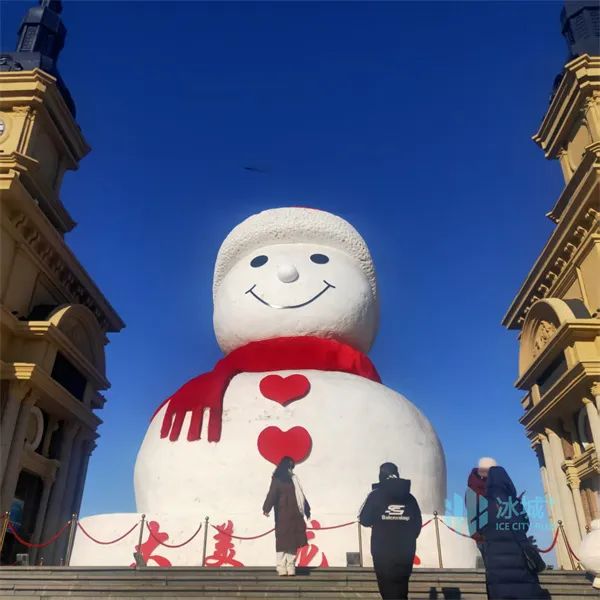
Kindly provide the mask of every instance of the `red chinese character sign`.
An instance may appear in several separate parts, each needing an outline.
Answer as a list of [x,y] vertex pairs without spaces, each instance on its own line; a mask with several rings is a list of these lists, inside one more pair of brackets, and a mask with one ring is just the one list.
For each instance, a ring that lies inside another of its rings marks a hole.
[[[313,563],[320,551],[319,547],[315,544],[309,542],[317,537],[314,532],[309,530],[307,533],[307,539],[309,543],[298,551],[297,558],[297,566],[302,567],[314,566],[325,567],[330,567],[325,553],[321,552],[321,559],[319,564],[315,564]],[[320,522],[316,520],[311,520],[310,525],[313,529],[317,530],[321,528]]]
[[[160,524],[156,521],[150,521],[148,524],[148,536],[145,542],[140,545],[135,545],[135,551],[139,553],[145,565],[149,565],[149,562],[153,562],[160,567],[167,567],[172,566],[170,561],[166,558],[160,555],[153,553],[162,542],[166,542],[169,538],[168,534],[164,532],[160,532]],[[136,563],[132,563],[130,566],[134,567]]]
[[234,544],[232,540],[232,536],[234,529],[233,521],[229,520],[216,528],[218,533],[213,538],[216,542],[212,555],[206,557],[205,562],[205,566],[212,567],[220,567],[224,566],[239,567],[244,567],[243,563],[235,559],[236,553]]

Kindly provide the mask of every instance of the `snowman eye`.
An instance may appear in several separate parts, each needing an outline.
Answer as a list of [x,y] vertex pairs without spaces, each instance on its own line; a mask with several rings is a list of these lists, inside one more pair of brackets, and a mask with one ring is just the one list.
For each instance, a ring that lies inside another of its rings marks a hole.
[[318,264],[327,264],[325,263],[329,262],[329,258],[326,255],[317,253],[310,256],[310,260],[315,263]]
[[269,258],[265,255],[259,255],[252,259],[250,263],[251,266],[255,268],[262,266],[267,263],[268,259]]

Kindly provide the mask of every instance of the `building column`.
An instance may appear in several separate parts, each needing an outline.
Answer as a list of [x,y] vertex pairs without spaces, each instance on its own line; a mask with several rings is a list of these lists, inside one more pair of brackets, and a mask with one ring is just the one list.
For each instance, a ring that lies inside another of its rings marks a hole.
[[23,400],[31,393],[31,389],[21,382],[13,381],[9,384],[7,404],[2,415],[2,421],[0,427],[0,484],[2,483],[6,470],[12,442],[14,435],[20,407]]
[[570,435],[574,458],[581,456],[582,452],[582,447],[580,439],[578,434],[577,429],[572,419],[564,419],[562,422],[564,430]]
[[35,398],[33,394],[29,394],[21,400],[21,404],[14,431],[2,482],[0,493],[0,512],[8,511],[12,502],[21,468],[22,453],[24,448],[26,431],[31,409],[35,402]]
[[555,525],[557,520],[552,500],[552,495],[550,491],[550,487],[545,459],[543,452],[541,436],[538,435],[533,441],[532,446],[536,454],[538,461],[545,499],[547,508],[547,512],[549,520],[552,525]]
[[567,482],[571,492],[579,527],[580,538],[583,539],[587,532],[585,528],[586,524],[585,510],[584,509],[582,500],[580,487],[581,481],[573,467],[567,467],[566,474]]
[[598,414],[598,410],[595,403],[588,398],[583,398],[583,403],[586,409],[592,435],[592,440],[597,450],[600,449],[600,418]]
[[84,485],[86,478],[90,459],[93,452],[96,447],[95,441],[91,439],[86,439],[82,446],[82,462],[79,474],[79,478],[76,492],[71,509],[72,512],[79,513],[84,489]]
[[[71,452],[74,439],[79,429],[79,425],[72,421],[64,424],[65,430],[63,434],[59,460],[60,464],[52,491],[49,504],[42,535],[45,540],[55,534],[64,523],[60,521],[62,504],[69,471],[69,467],[73,458]],[[43,551],[46,564],[53,564],[57,561],[56,544],[54,544]]]
[[44,436],[41,445],[41,452],[42,456],[47,457],[49,456],[50,445],[54,432],[58,429],[59,423],[58,419],[54,416],[50,416],[48,422]]
[[[542,447],[548,485],[550,513],[553,517],[554,522],[553,525],[557,528],[559,519],[564,522],[563,509],[560,496],[558,492],[558,481],[556,475],[550,446],[547,435],[543,434],[538,434]],[[560,534],[557,540],[556,551],[558,566],[563,569],[570,568],[570,563],[567,549]]]
[[561,439],[554,430],[550,428],[546,428],[550,447],[550,452],[562,509],[561,509],[563,524],[567,538],[572,548],[576,552],[581,541],[580,528],[572,495],[569,489],[566,476],[562,468],[563,463],[565,459],[562,446]]
[[[85,432],[80,428],[73,441],[71,449],[69,467],[61,503],[58,515],[58,525],[72,519],[74,499],[77,493],[77,488],[79,476],[83,460],[82,454],[85,441]],[[63,537],[57,541],[54,556],[54,562],[58,562],[63,557],[67,542],[67,538]]]
[[[43,489],[40,501],[34,529],[31,540],[32,543],[36,544],[40,542],[40,540],[44,523],[51,490],[55,479],[54,474],[50,477],[45,477],[43,480]],[[39,552],[39,548],[32,548],[30,551],[30,560],[32,565],[36,565],[37,557]]]
[[600,413],[600,381],[595,381],[597,382],[593,382],[591,389],[591,393],[595,400],[596,406],[597,411]]

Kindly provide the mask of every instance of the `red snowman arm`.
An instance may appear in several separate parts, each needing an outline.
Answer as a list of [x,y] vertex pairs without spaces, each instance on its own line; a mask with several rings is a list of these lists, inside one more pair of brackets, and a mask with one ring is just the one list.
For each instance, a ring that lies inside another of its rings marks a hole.
[[194,441],[200,439],[203,422],[204,412],[208,408],[209,413],[208,441],[215,442],[220,441],[221,431],[222,403],[222,386],[218,378],[212,377],[210,372],[194,378],[186,383],[172,396],[160,405],[153,417],[166,405],[166,410],[164,414],[160,434],[162,439],[168,437],[171,442],[179,439],[185,418],[188,412],[191,412],[191,419],[187,434],[188,441]]

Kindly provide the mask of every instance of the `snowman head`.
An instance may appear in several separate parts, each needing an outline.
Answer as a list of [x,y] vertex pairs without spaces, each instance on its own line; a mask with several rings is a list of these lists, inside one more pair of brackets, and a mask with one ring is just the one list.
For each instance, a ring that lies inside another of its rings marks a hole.
[[308,335],[339,340],[365,352],[371,347],[377,330],[378,314],[376,282],[373,262],[364,240],[348,222],[330,213],[308,208],[293,207],[267,210],[248,218],[233,229],[222,244],[216,260],[213,289],[214,309],[213,322],[218,343],[225,353],[250,342],[279,337],[304,336]]

